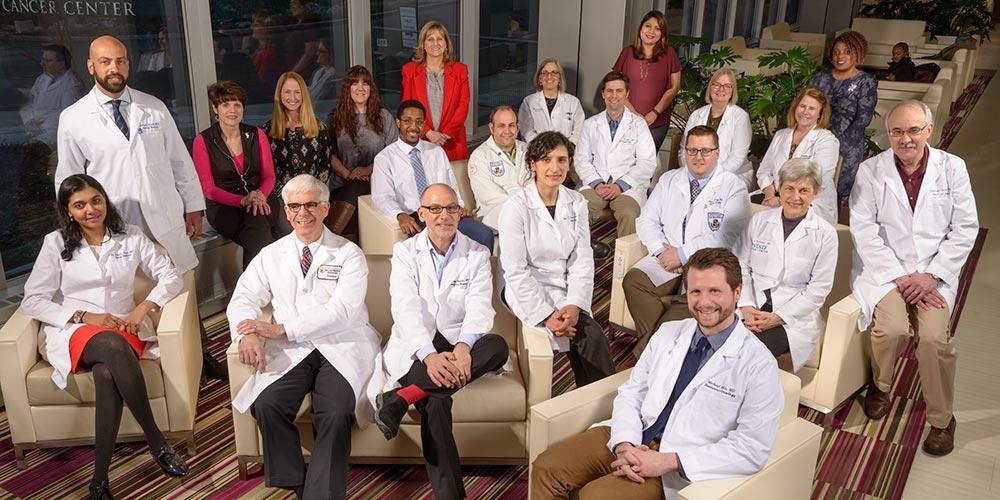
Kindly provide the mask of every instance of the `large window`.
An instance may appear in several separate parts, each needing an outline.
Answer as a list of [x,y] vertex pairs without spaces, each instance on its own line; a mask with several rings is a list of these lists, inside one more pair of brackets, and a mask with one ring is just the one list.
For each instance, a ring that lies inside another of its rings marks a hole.
[[713,42],[719,41],[725,38],[727,10],[729,2],[726,0],[705,0],[703,17],[702,36],[706,40],[702,47],[702,51],[709,51]]
[[235,81],[246,89],[249,97],[244,119],[248,123],[260,126],[270,119],[273,109],[276,80],[286,71],[296,71],[306,81],[316,114],[323,122],[335,102],[340,79],[349,67],[346,0],[307,1],[302,0],[213,0],[210,2],[213,43],[217,79]]
[[433,20],[440,22],[448,31],[453,47],[453,58],[461,60],[459,26],[459,0],[371,0],[371,28],[372,72],[380,91],[380,96],[384,105],[394,113],[400,101],[401,89],[401,67],[412,58],[421,27],[426,23]]
[[538,62],[538,0],[487,0],[480,2],[479,64],[477,125],[484,126],[488,123],[491,110],[495,105],[508,104],[518,110],[522,100],[525,96],[535,92],[534,77]]
[[190,141],[195,135],[179,0],[145,0],[141,3],[130,2],[4,2],[0,25],[0,126],[0,206],[0,249],[6,276],[13,277],[30,271],[44,235],[56,228],[53,176],[57,164],[56,139],[60,112],[92,89],[93,81],[86,69],[89,43],[98,35],[112,32],[127,46],[130,62],[129,86],[159,97],[171,111],[182,135]]

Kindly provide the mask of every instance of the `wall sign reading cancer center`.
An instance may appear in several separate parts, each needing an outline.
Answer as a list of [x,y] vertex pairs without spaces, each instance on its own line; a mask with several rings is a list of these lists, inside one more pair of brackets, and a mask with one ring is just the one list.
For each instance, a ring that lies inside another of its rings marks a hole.
[[0,0],[0,11],[9,13],[44,14],[78,16],[89,15],[112,16],[136,16],[133,7],[133,2],[127,1],[85,0]]

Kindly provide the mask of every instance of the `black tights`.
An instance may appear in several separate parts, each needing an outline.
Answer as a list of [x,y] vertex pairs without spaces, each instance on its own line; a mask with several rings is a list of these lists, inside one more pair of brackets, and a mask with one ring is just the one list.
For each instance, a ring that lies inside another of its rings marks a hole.
[[159,449],[167,441],[157,426],[153,417],[138,359],[130,345],[119,334],[109,331],[103,331],[94,336],[87,342],[79,361],[79,367],[90,369],[93,375],[96,396],[95,413],[95,469],[92,481],[95,485],[108,479],[108,473],[122,415],[123,403],[127,405],[146,436],[150,449]]

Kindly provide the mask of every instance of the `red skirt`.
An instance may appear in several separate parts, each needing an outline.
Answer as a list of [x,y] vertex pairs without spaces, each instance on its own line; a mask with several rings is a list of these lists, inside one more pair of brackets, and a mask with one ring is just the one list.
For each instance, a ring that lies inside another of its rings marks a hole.
[[137,357],[141,357],[145,348],[145,342],[139,339],[137,335],[131,334],[124,331],[99,326],[89,325],[83,325],[75,330],[71,336],[69,346],[71,365],[71,373],[77,373],[79,360],[86,345],[92,337],[101,332],[106,331],[110,331],[118,334],[123,337],[136,353]]

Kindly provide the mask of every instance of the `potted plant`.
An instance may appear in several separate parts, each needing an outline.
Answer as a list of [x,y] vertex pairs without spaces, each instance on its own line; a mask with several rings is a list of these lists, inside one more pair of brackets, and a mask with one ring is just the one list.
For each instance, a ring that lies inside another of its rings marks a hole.
[[[993,27],[992,15],[986,4],[986,0],[882,0],[876,3],[863,6],[860,11],[861,16],[885,19],[901,19],[926,20],[927,31],[941,43],[952,44],[977,37],[979,43],[989,39],[989,34]],[[974,44],[968,48],[974,48]]]

